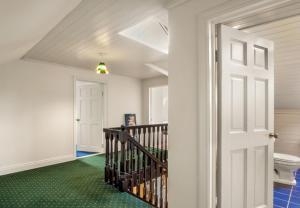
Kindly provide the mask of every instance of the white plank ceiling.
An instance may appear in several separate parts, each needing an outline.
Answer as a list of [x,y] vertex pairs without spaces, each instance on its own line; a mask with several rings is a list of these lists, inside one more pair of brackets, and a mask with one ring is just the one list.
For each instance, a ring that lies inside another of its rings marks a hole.
[[300,14],[300,1],[298,0],[282,0],[282,2],[275,7],[269,8],[267,5],[265,8],[261,8],[261,10],[253,14],[252,11],[248,14],[243,14],[243,16],[242,17],[238,17],[229,21],[224,23],[226,25],[233,27],[237,29],[245,29],[262,24],[265,24],[269,22],[273,22],[276,20],[284,19],[290,17],[296,16]]
[[[130,76],[140,78],[146,78],[159,75],[160,73],[147,66],[146,64],[154,64],[163,62],[167,62],[168,55],[122,36],[118,34],[120,32],[135,25],[148,18],[156,18],[163,24],[168,25],[168,19],[165,0],[95,0],[83,0],[76,8],[36,45],[23,57],[26,59],[34,59],[93,70],[100,61],[105,61],[112,73]],[[160,37],[154,34],[153,39]]]
[[253,27],[249,27],[248,29],[244,29],[245,32],[253,33],[266,39],[273,40],[275,47],[275,105],[276,108],[300,108],[300,15],[292,17]]
[[0,65],[22,57],[36,44],[69,13],[80,3],[80,0],[46,0],[42,1],[38,0],[28,0],[24,1],[16,0],[0,0]]

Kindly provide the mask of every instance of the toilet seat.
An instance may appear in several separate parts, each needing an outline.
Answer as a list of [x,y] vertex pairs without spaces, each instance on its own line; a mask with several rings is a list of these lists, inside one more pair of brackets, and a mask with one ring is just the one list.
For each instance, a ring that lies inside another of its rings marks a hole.
[[274,153],[274,159],[276,163],[284,164],[289,165],[293,165],[297,166],[300,165],[300,157],[295,156],[291,155],[278,153]]

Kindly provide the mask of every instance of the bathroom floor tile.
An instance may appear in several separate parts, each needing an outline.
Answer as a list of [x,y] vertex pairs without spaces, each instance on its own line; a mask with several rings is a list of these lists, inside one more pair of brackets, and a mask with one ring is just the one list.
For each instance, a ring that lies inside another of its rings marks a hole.
[[290,203],[288,208],[300,208],[300,205],[298,204]]
[[285,207],[287,207],[288,203],[288,201],[275,198],[274,199],[274,204],[278,206]]
[[300,197],[300,191],[293,190],[292,195],[298,197]]
[[290,202],[300,205],[300,198],[295,196],[295,195],[292,194],[292,198],[291,196]]
[[290,196],[288,194],[284,194],[274,191],[274,198],[275,198],[288,201]]
[[289,195],[291,191],[291,189],[281,188],[278,188],[274,189],[275,192],[283,194]]
[[296,186],[289,186],[277,183],[274,183],[274,208],[300,208],[300,169],[295,173],[297,182]]

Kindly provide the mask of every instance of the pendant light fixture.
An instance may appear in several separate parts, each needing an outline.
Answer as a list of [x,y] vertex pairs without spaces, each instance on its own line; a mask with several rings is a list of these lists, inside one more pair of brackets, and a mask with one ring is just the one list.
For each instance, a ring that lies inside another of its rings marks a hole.
[[109,74],[109,72],[107,68],[107,67],[104,62],[100,62],[97,67],[96,70],[97,73],[100,74]]
[[[97,65],[96,69],[96,73],[99,74],[109,74],[109,72],[106,65],[103,61],[102,61]],[[101,58],[101,60],[103,60],[104,53],[99,53],[99,54]]]

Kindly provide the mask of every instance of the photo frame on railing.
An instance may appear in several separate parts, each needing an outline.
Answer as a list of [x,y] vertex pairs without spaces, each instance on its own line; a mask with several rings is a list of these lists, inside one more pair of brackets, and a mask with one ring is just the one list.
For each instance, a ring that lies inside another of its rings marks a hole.
[[136,126],[136,114],[131,114],[133,113],[129,114],[125,114],[125,125],[126,127],[131,126]]

